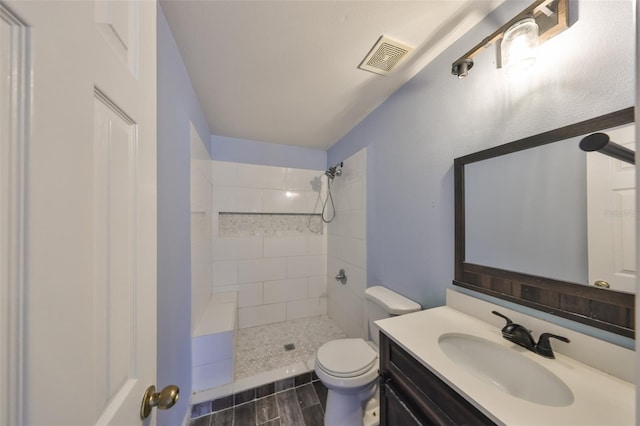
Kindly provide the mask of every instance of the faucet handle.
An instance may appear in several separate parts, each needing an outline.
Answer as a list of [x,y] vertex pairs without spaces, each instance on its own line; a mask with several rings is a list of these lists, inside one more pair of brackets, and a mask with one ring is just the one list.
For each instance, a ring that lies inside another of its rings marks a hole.
[[513,322],[511,319],[504,315],[494,310],[495,311],[492,311],[493,314],[498,316],[506,320],[506,324],[507,326],[513,324]]
[[538,342],[535,348],[535,352],[542,356],[549,358],[555,358],[554,354],[551,347],[549,339],[554,338],[562,341],[568,343],[571,341],[567,338],[562,336],[556,335],[549,333],[543,333],[540,337]]
[[496,311],[492,311],[493,314],[498,316],[506,320],[506,323],[502,330],[503,335],[508,334],[510,334],[509,335],[513,333],[515,328],[519,326],[518,325],[514,323],[511,319],[504,315]]

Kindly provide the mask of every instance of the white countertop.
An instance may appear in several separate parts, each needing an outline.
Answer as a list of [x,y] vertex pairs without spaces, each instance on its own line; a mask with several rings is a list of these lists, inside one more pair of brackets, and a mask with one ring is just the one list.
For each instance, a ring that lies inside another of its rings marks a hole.
[[[499,328],[448,307],[444,306],[382,320],[376,322],[382,331],[469,401],[498,424],[513,425],[581,425],[591,425],[606,426],[635,424],[635,388],[633,384],[604,373],[558,353],[555,359],[545,358],[503,339]],[[564,407],[551,407],[530,402],[508,394],[478,379],[452,361],[441,349],[438,343],[439,336],[446,333],[463,333],[486,339],[513,350],[548,369],[565,382],[574,395],[573,403]]]

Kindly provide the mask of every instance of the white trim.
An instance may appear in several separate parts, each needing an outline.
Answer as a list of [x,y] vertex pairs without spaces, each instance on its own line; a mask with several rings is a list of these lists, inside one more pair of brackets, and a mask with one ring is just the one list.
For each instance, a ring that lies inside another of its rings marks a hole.
[[[635,108],[636,152],[639,152],[640,142],[639,138],[640,132],[640,113],[638,105],[640,100],[640,81],[637,77],[640,70],[640,1],[636,0],[634,3],[636,21],[635,38],[636,43],[635,80],[635,92],[636,90]],[[637,389],[640,382],[640,338],[636,332],[635,384]],[[640,297],[636,297],[640,294],[640,274],[636,274],[636,281],[635,316],[636,331],[640,323]],[[636,265],[640,265],[640,215],[636,215]],[[635,171],[636,173],[636,208],[640,210],[640,197],[637,189],[640,188],[640,162],[636,159]],[[636,402],[635,406],[636,417],[635,422],[637,425],[640,420],[640,392],[636,391]]]
[[7,155],[3,160],[4,171],[0,180],[0,236],[0,249],[5,255],[1,260],[0,275],[0,424],[15,425],[24,423],[24,345],[25,323],[24,319],[25,251],[24,231],[25,227],[25,155],[28,138],[30,99],[29,83],[30,73],[29,50],[30,44],[28,27],[4,6],[0,3],[0,18],[9,28],[10,37],[6,40],[9,56],[10,81],[7,87],[9,93],[2,102],[8,102],[8,108],[2,108],[4,116],[0,118],[5,129],[2,134],[0,149]]

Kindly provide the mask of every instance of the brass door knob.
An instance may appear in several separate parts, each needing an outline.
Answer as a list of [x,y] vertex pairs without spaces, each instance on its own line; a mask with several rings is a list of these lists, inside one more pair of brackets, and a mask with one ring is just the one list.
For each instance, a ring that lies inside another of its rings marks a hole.
[[603,280],[596,280],[593,285],[597,287],[604,288],[610,288],[610,287],[609,283]]
[[140,416],[143,420],[149,416],[152,408],[157,406],[160,410],[165,410],[173,407],[179,398],[179,388],[174,385],[167,386],[158,393],[156,393],[156,389],[153,384],[146,389],[142,402],[140,412]]

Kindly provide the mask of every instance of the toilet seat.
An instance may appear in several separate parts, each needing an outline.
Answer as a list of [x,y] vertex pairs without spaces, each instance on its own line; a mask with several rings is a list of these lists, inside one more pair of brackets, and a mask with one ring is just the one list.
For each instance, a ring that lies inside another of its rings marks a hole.
[[318,349],[317,356],[317,365],[326,373],[336,377],[345,378],[355,377],[364,374],[372,368],[378,357],[376,352],[361,338],[353,338],[349,339],[340,339],[328,342],[323,345]]

